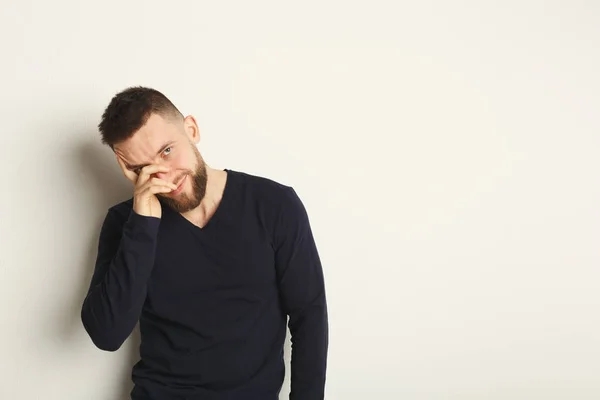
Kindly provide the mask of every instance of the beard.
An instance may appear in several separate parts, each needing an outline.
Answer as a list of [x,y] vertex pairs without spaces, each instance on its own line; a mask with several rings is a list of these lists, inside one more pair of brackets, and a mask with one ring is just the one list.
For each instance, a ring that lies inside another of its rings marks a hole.
[[197,164],[195,171],[189,170],[178,176],[174,181],[176,184],[182,181],[186,176],[190,179],[192,187],[192,192],[189,194],[183,191],[175,197],[168,197],[168,195],[162,194],[158,195],[163,203],[177,212],[184,213],[189,211],[199,206],[205,195],[207,184],[207,177],[206,166],[203,160],[195,146],[192,146],[196,156]]

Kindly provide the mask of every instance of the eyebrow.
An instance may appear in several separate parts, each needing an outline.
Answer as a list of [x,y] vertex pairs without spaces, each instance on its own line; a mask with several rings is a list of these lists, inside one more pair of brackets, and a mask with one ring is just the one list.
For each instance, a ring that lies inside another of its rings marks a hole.
[[[156,154],[156,155],[160,155],[165,149],[171,146],[176,142],[174,141],[170,141],[166,143],[165,143]],[[146,166],[151,164],[146,164],[132,165],[126,164],[126,167],[130,170],[134,170],[145,167]]]

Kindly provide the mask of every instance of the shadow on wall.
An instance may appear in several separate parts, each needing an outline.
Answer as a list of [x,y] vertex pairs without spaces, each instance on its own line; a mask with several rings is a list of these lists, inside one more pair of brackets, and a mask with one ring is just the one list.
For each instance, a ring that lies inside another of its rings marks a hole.
[[[100,229],[108,208],[132,196],[132,186],[122,174],[114,158],[112,151],[105,146],[95,142],[84,142],[74,149],[76,153],[74,158],[75,170],[80,171],[83,179],[78,179],[81,183],[78,192],[80,201],[87,205],[88,212],[94,216],[94,224],[90,228],[95,230],[87,252],[80,265],[87,267],[77,293],[73,304],[74,312],[70,314],[74,319],[68,326],[83,330],[80,317],[81,306],[89,287],[95,264]],[[124,378],[118,395],[118,399],[129,399],[132,387],[131,376],[131,368],[139,358],[138,352],[140,341],[139,326],[136,326],[135,330],[122,347],[122,351],[129,353],[128,361],[121,371],[115,372]]]

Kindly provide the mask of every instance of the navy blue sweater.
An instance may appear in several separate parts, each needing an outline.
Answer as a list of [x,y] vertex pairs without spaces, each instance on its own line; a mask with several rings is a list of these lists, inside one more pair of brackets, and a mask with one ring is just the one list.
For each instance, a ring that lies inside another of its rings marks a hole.
[[221,203],[205,227],[200,228],[163,204],[162,218],[141,216],[132,210],[132,198],[110,208],[102,226],[95,269],[81,315],[84,326],[96,347],[109,351],[118,350],[139,321],[141,334],[140,361],[132,368],[134,387],[131,394],[133,400],[276,400],[284,378],[283,347],[288,316],[292,342],[291,387],[290,400],[323,400],[328,342],[327,308],[322,267],[305,208],[293,188],[265,178],[227,169],[227,179]]

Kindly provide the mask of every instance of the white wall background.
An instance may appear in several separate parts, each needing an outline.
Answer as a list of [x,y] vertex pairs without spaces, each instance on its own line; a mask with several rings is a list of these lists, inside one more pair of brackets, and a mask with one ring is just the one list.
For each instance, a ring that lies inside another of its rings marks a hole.
[[89,400],[127,399],[131,366],[136,360],[136,335],[117,354],[97,351],[84,332],[79,319],[80,306],[91,275],[100,225],[108,207],[130,195],[130,185],[123,179],[109,149],[100,145],[96,124],[112,95],[130,85],[148,85],[165,92],[185,113],[197,116],[202,131],[201,152],[212,167],[236,169],[273,178],[297,188],[309,211],[326,273],[330,314],[330,343],[327,400],[391,399],[431,400],[600,399],[600,180],[600,3],[592,1],[413,1],[226,2],[204,1],[47,1],[1,2],[0,102],[3,176],[0,215],[0,399]]

